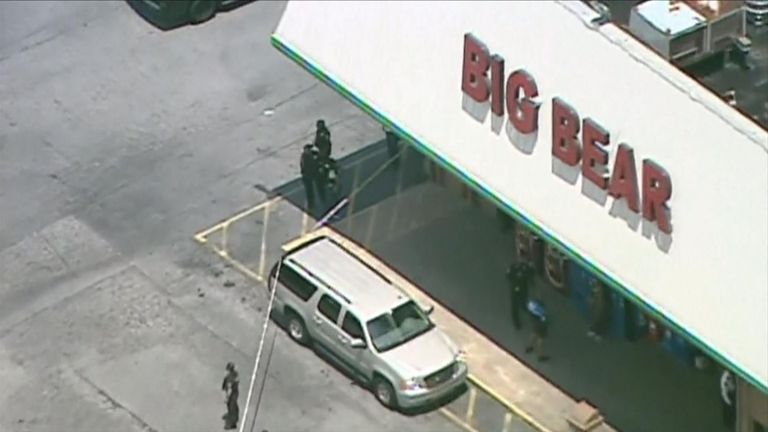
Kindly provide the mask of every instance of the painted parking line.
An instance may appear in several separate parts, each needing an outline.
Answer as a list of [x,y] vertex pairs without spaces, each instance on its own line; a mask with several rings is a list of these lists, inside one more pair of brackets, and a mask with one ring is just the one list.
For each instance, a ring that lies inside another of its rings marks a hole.
[[194,239],[199,243],[206,243],[206,238],[211,234],[218,230],[220,230],[229,225],[253,214],[264,208],[284,199],[282,196],[276,196],[232,216],[208,228],[201,231],[194,235]]
[[[275,227],[270,227],[270,215],[277,206],[287,205],[300,215],[295,227],[290,227],[289,237],[295,238],[309,233],[312,229],[312,218],[283,198],[279,196],[267,200],[240,212],[194,235],[195,242],[210,249],[225,262],[255,282],[262,283],[265,279],[265,267],[268,253],[267,246]],[[468,389],[465,400],[451,403],[439,409],[439,412],[452,422],[468,432],[551,432],[540,424],[530,415],[504,399],[488,385],[470,375]],[[255,225],[249,217],[257,218],[260,223],[260,246],[252,245],[259,255],[253,259],[251,268],[231,251],[230,235],[238,232],[238,227]],[[377,223],[375,216],[367,220],[369,233],[373,230],[372,226]],[[213,237],[220,237],[217,241],[213,241]]]
[[[464,421],[458,416],[446,408],[440,408],[439,412],[452,422],[456,424],[468,432],[486,432],[484,431],[480,431]],[[493,432],[491,431],[486,431],[488,432]]]

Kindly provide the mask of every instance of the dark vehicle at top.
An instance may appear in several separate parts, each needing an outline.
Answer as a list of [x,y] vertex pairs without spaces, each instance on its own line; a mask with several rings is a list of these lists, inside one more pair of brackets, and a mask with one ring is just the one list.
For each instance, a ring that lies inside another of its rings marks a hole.
[[128,4],[140,15],[146,20],[158,28],[164,30],[168,30],[190,24],[199,24],[207,21],[214,17],[217,12],[229,10],[254,0],[127,0]]

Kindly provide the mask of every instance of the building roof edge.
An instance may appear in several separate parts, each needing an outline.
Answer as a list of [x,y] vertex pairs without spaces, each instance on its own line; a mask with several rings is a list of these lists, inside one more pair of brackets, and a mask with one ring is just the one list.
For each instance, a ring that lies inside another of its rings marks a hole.
[[693,102],[699,104],[719,118],[723,123],[739,132],[768,154],[768,132],[740,112],[730,106],[715,94],[678,68],[661,57],[620,27],[612,23],[604,23],[598,20],[601,15],[584,3],[564,0],[554,0],[558,5],[568,11],[583,23],[587,29],[598,33],[610,43],[623,51],[635,61],[647,68],[681,92],[685,93]]

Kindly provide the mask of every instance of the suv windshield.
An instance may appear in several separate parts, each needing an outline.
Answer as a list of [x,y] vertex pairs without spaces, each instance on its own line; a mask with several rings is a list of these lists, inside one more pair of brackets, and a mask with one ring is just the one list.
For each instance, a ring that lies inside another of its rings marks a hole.
[[433,328],[434,324],[430,321],[419,307],[412,301],[408,301],[392,310],[369,321],[366,325],[371,338],[372,343],[378,352],[383,352],[389,350],[409,341]]

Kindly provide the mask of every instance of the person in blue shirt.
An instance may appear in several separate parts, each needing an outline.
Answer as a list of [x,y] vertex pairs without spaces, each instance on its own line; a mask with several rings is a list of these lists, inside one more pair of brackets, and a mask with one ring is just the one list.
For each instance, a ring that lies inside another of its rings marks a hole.
[[506,277],[510,287],[511,293],[511,312],[514,329],[519,330],[521,327],[521,311],[525,310],[528,300],[528,296],[529,288],[535,272],[532,266],[528,263],[524,261],[520,261],[511,265],[508,270]]
[[539,360],[543,362],[550,358],[548,355],[544,354],[543,345],[544,340],[547,336],[549,324],[549,319],[544,303],[539,299],[535,298],[528,301],[527,309],[533,324],[533,331],[526,349],[526,353],[530,353],[535,350]]

